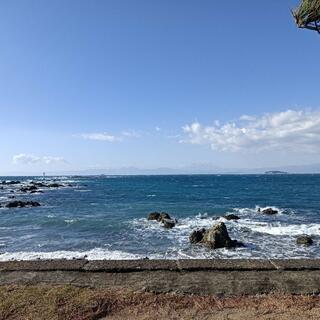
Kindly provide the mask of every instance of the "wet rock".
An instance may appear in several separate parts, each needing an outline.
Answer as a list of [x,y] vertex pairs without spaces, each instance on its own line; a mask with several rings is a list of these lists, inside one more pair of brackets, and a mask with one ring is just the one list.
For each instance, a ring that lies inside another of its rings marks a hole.
[[171,220],[171,218],[169,214],[164,212],[160,213],[160,214],[157,220],[158,222],[162,222],[166,219]]
[[26,186],[19,189],[19,191],[24,192],[29,192],[38,190],[39,189],[35,186],[33,185],[31,186]]
[[232,247],[245,247],[245,244],[243,242],[236,240],[232,240]]
[[57,188],[65,186],[64,185],[57,183],[50,183],[52,184],[48,184],[47,187],[50,188]]
[[165,228],[170,229],[174,227],[178,221],[176,220],[178,219],[172,219],[168,213],[162,212],[161,213],[157,212],[150,212],[147,218],[149,220],[154,220],[160,223]]
[[240,218],[240,217],[234,214],[228,214],[224,216],[225,219],[230,220],[239,220]]
[[194,230],[190,235],[189,237],[190,243],[197,244],[195,243],[200,243],[203,239],[204,235],[206,231],[205,227],[200,229]]
[[4,185],[10,185],[19,184],[22,182],[18,181],[2,181],[1,184]]
[[244,246],[244,244],[236,240],[232,240],[229,235],[226,226],[222,221],[211,228],[207,230],[203,229],[193,231],[189,238],[191,243],[201,243],[206,246],[212,249],[225,248],[231,248]]
[[[273,215],[278,213],[278,210],[275,210],[271,208],[268,208],[261,211],[260,207],[258,210],[258,212],[259,212],[266,215]],[[260,212],[259,210],[260,208]]]
[[161,222],[163,223],[163,227],[169,229],[173,228],[175,226],[176,222],[175,220],[171,219],[165,219]]
[[160,216],[160,213],[158,212],[153,212],[149,213],[149,214],[147,219],[150,220],[158,220]]
[[302,235],[297,237],[296,242],[299,245],[304,245],[308,246],[313,244],[313,240],[312,237],[311,237],[307,235]]
[[48,186],[44,183],[40,182],[33,182],[35,181],[31,182],[31,184],[37,187],[41,187],[39,188],[44,187]]
[[4,206],[7,208],[15,208],[32,207],[37,207],[41,204],[35,201],[13,201],[8,203]]
[[213,249],[221,248],[226,247],[232,247],[233,243],[230,237],[229,236],[227,229],[224,223],[222,222],[219,223],[215,225],[204,234],[203,240],[202,242],[207,246]]

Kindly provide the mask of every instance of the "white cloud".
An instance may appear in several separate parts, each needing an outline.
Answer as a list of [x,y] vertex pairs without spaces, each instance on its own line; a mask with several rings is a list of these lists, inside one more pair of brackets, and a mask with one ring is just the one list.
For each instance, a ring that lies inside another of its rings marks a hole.
[[94,140],[101,141],[114,142],[119,140],[116,136],[108,134],[109,133],[86,133],[79,135],[83,138],[89,140]]
[[135,131],[124,131],[120,134],[124,137],[133,138],[139,138],[141,135]]
[[255,152],[265,150],[285,150],[297,152],[320,152],[320,111],[300,111],[288,110],[284,112],[266,114],[260,117],[243,116],[239,119],[246,122],[242,124],[236,121],[220,124],[216,122],[211,126],[205,126],[197,122],[192,123],[183,127],[183,131],[187,134],[187,138],[182,141],[194,144],[209,144],[214,150],[223,151],[246,151]]
[[161,131],[161,128],[157,126],[156,125],[155,129],[157,132]]
[[252,121],[256,120],[256,117],[248,115],[242,115],[240,118],[240,120],[247,121]]
[[64,158],[60,157],[52,156],[36,156],[32,154],[28,154],[22,153],[20,154],[14,155],[12,160],[14,164],[38,164],[40,163],[45,164],[64,163],[66,162]]
[[118,136],[114,135],[104,132],[85,133],[78,135],[82,138],[88,140],[92,140],[110,142],[117,142],[122,141],[126,138],[139,138],[140,136],[141,135],[134,131],[122,131],[121,134],[117,135]]

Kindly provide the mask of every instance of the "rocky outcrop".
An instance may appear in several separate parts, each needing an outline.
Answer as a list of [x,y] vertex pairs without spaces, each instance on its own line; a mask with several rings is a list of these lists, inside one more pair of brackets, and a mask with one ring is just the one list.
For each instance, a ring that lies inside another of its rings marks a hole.
[[50,183],[52,184],[48,184],[47,187],[50,188],[55,188],[64,187],[64,185],[57,183]]
[[222,221],[211,228],[207,230],[203,228],[193,231],[190,236],[189,239],[191,243],[200,243],[212,249],[225,248],[231,248],[244,246],[244,244],[236,240],[232,240],[229,235],[226,226]]
[[168,213],[162,212],[161,213],[157,212],[150,212],[147,218],[149,220],[153,220],[158,222],[165,228],[170,229],[174,227],[176,225],[177,221],[176,219],[172,219]]
[[24,192],[29,192],[38,190],[38,188],[36,186],[32,185],[30,186],[26,186],[19,189],[19,191]]
[[164,219],[163,221],[162,219],[163,227],[169,229],[170,229],[174,227],[176,223],[176,221],[172,219]]
[[169,214],[164,212],[160,213],[160,214],[157,220],[158,222],[162,222],[166,219],[172,220],[171,219],[171,218]]
[[206,231],[205,227],[200,229],[195,230],[190,234],[189,239],[192,244],[200,243],[203,239],[204,235]]
[[228,233],[227,229],[224,223],[222,222],[215,225],[206,232],[205,233],[202,241],[204,245],[205,245],[213,249],[228,247],[233,247],[233,242],[230,237]]
[[19,184],[22,182],[18,181],[2,181],[1,184],[4,185],[10,185]]
[[239,220],[240,218],[240,217],[234,214],[228,214],[223,217],[227,220]]
[[296,242],[299,245],[304,245],[308,246],[313,244],[313,240],[311,236],[305,235],[301,235],[297,237]]
[[31,184],[37,187],[41,187],[39,188],[43,187],[46,187],[47,185],[45,183],[32,181]]
[[149,214],[147,218],[149,220],[158,220],[160,216],[160,213],[158,212],[153,212],[149,213]]
[[20,201],[16,200],[18,201],[12,201],[6,204],[5,207],[8,208],[16,208],[33,207],[37,207],[41,204],[35,201]]
[[273,215],[278,213],[278,210],[275,210],[271,208],[267,208],[263,210],[262,211],[259,207],[258,212],[259,213],[266,215]]

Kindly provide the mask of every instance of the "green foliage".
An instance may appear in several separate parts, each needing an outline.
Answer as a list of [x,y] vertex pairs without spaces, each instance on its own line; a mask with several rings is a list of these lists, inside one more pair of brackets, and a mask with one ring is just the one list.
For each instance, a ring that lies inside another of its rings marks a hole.
[[302,0],[300,6],[295,9],[292,13],[295,19],[296,23],[299,28],[304,28],[320,32],[320,0]]

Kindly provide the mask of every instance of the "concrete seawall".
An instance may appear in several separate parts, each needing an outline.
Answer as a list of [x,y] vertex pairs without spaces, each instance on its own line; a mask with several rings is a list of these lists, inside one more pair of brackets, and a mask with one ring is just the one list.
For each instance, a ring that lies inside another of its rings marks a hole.
[[49,260],[0,262],[0,285],[9,284],[37,284],[41,283],[54,284],[70,284],[79,286],[100,287],[115,289],[120,288],[130,288],[134,290],[143,290],[157,292],[175,292],[199,294],[234,295],[244,294],[249,295],[276,292],[298,294],[320,294],[320,259],[312,260],[304,260],[300,259],[288,260],[225,260],[215,259],[213,260],[108,260],[98,261],[76,260]]

